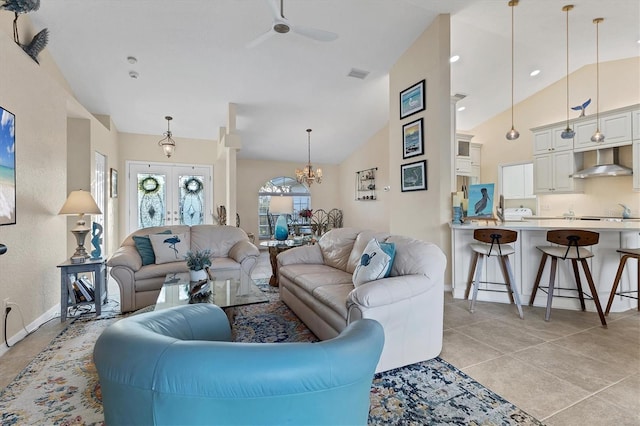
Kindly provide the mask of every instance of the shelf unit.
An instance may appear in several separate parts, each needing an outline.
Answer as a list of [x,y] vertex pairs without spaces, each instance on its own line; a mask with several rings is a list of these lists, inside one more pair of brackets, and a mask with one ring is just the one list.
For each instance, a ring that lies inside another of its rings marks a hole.
[[376,192],[376,173],[378,168],[374,167],[356,172],[355,191],[355,199],[359,201],[373,201],[377,199]]

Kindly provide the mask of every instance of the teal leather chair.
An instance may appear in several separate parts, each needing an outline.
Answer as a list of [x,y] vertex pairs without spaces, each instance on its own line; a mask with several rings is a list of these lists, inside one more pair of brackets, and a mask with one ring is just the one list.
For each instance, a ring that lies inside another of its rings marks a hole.
[[316,343],[231,343],[231,332],[227,317],[220,307],[207,304],[194,304],[127,317],[109,326],[97,340],[93,354],[100,381],[106,425],[344,425],[367,424],[371,383],[384,343],[383,327],[374,320],[365,319],[354,322],[334,339]]

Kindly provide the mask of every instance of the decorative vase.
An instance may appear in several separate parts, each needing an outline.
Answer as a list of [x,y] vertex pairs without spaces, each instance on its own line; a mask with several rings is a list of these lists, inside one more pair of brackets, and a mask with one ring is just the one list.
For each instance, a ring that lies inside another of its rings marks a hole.
[[453,224],[462,224],[462,208],[460,207],[453,207]]
[[190,270],[190,281],[192,282],[196,282],[207,279],[208,277],[206,271],[203,269],[199,270]]
[[274,235],[275,239],[279,241],[283,241],[287,239],[289,234],[288,229],[286,215],[282,214],[278,216],[276,223]]

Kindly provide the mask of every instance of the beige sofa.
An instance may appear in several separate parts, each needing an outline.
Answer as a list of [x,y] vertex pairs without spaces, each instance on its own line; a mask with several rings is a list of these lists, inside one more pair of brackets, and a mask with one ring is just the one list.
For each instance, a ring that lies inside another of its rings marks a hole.
[[230,226],[210,225],[199,225],[191,226],[176,226],[152,227],[138,230],[134,232],[125,239],[118,250],[107,260],[111,275],[119,285],[121,309],[122,313],[136,310],[155,303],[165,278],[168,273],[189,271],[184,260],[159,264],[153,264],[143,265],[142,258],[136,248],[133,236],[141,236],[161,233],[168,230],[176,234],[188,233],[190,237],[190,250],[197,250],[211,249],[212,254],[212,269],[244,269],[249,275],[256,264],[259,254],[258,248],[250,242],[246,233],[240,228]]
[[[280,297],[322,341],[336,337],[349,323],[361,318],[372,318],[382,323],[385,333],[384,347],[376,372],[384,371],[436,357],[441,352],[443,331],[443,313],[444,273],[447,261],[443,252],[436,245],[411,238],[349,228],[333,229],[323,235],[316,244],[291,249],[277,255]],[[381,241],[394,243],[396,252],[390,276],[353,287],[352,275],[361,258],[366,245],[373,238]]]

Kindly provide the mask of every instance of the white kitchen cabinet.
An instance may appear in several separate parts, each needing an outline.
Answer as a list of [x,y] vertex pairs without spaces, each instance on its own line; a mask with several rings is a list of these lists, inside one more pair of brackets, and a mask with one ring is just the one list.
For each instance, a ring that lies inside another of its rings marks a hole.
[[640,140],[635,140],[633,143],[632,153],[633,159],[633,189],[636,191],[640,191]]
[[534,183],[534,189],[535,193],[570,193],[582,191],[582,181],[570,177],[577,169],[582,167],[581,156],[578,162],[573,151],[565,151],[542,155],[538,155],[534,157],[533,169]]
[[472,176],[472,153],[475,148],[471,142],[473,135],[468,134],[456,133],[456,147],[455,170],[455,174],[459,176]]
[[533,155],[545,154],[553,152],[572,150],[574,145],[574,139],[562,139],[560,134],[565,130],[566,126],[559,127],[547,128],[534,131],[533,138]]
[[501,167],[501,192],[505,199],[517,199],[534,198],[535,196],[533,189],[533,163],[527,163],[523,164],[507,165]]
[[456,175],[463,176],[470,176],[472,170],[470,157],[464,157],[456,156],[456,165],[455,167]]
[[597,129],[595,118],[588,120],[575,123],[575,129],[576,133],[574,147],[575,151],[583,151],[609,147],[622,146],[631,144],[632,138],[632,111],[625,111],[612,114],[601,114],[599,121],[600,122],[599,129],[604,134],[605,138],[602,143],[596,143],[591,141],[591,137]]
[[640,110],[636,110],[632,111],[632,139],[635,140],[640,140]]

